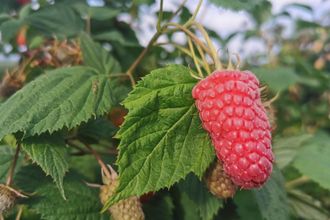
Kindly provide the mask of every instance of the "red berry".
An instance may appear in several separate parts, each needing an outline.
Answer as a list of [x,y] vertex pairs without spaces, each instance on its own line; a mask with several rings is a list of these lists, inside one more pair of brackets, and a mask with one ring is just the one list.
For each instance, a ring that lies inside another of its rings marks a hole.
[[30,0],[16,0],[18,4],[23,5],[30,3]]
[[27,29],[25,26],[21,28],[17,34],[16,38],[16,42],[18,46],[25,46],[26,44],[26,35]]
[[274,157],[271,148],[271,127],[267,117],[266,111],[262,104],[260,97],[259,82],[255,75],[248,71],[226,70],[221,71],[216,71],[206,78],[200,81],[194,88],[192,92],[193,98],[196,99],[196,104],[204,129],[208,131],[210,135],[218,157],[223,162],[225,171],[231,178],[235,184],[247,189],[261,186],[268,178],[272,171],[272,164]]
[[109,118],[113,124],[117,127],[120,127],[123,123],[125,119],[124,118],[127,114],[127,110],[121,107],[115,107],[110,111],[109,116]]

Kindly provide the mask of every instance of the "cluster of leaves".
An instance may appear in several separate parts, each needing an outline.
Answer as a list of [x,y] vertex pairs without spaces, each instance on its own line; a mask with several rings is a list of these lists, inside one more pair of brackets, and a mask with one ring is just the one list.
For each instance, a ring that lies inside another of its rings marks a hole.
[[[289,39],[283,40],[277,28],[272,31],[274,49],[280,45],[281,51],[275,56],[271,56],[267,65],[261,65],[255,56],[256,62],[246,64],[245,68],[251,68],[269,88],[270,94],[280,93],[274,107],[277,118],[277,128],[274,134],[274,149],[276,156],[276,167],[270,180],[260,189],[249,191],[239,191],[233,200],[224,202],[210,194],[201,180],[205,171],[215,157],[208,135],[202,128],[190,91],[197,81],[190,76],[190,59],[183,59],[181,65],[170,65],[160,68],[163,64],[173,62],[181,53],[177,50],[169,52],[160,48],[152,48],[137,69],[135,77],[143,77],[132,91],[129,79],[123,72],[130,66],[143,49],[129,24],[119,20],[119,15],[126,13],[139,20],[139,7],[154,1],[109,1],[102,7],[92,7],[80,0],[57,0],[51,4],[46,1],[39,1],[39,7],[36,11],[30,4],[17,8],[17,4],[3,4],[4,11],[0,16],[0,29],[2,36],[1,49],[10,44],[15,45],[17,33],[26,28],[27,52],[21,53],[22,61],[30,59],[29,51],[38,48],[43,48],[49,39],[79,41],[82,58],[81,65],[59,67],[49,66],[33,66],[27,69],[25,86],[0,104],[0,156],[0,179],[4,182],[17,146],[22,146],[14,177],[14,186],[27,193],[32,193],[31,198],[20,201],[19,207],[24,209],[22,219],[109,219],[108,213],[100,214],[102,207],[98,198],[98,191],[87,186],[84,181],[101,184],[100,169],[88,147],[92,146],[108,164],[117,164],[120,182],[117,193],[108,203],[106,207],[124,198],[134,195],[140,196],[149,192],[157,192],[143,207],[147,219],[216,219],[220,218],[237,219],[325,219],[329,218],[330,178],[326,168],[330,167],[328,143],[330,139],[329,128],[329,62],[326,58],[330,52],[325,49],[311,50],[310,45],[318,44],[329,45],[329,30],[321,25],[298,20],[296,34]],[[222,1],[212,0],[214,4],[234,10],[245,10],[252,15],[257,24],[255,30],[235,33],[224,39],[213,34],[214,40],[227,44],[236,35],[243,35],[246,41],[253,37],[268,42],[261,30],[262,24],[276,19],[280,16],[290,17],[289,13],[270,15],[271,4],[265,0],[243,1]],[[111,112],[119,109],[124,114],[121,102],[128,111],[124,124],[118,129],[115,116]],[[185,6],[178,19],[184,21],[192,15]],[[14,219],[18,208],[7,214],[9,219]],[[321,57],[326,60],[323,66],[314,64]],[[19,52],[15,46],[11,53]],[[8,13],[9,8],[18,13]],[[165,17],[173,13],[164,12]],[[325,32],[326,38],[319,38]]]

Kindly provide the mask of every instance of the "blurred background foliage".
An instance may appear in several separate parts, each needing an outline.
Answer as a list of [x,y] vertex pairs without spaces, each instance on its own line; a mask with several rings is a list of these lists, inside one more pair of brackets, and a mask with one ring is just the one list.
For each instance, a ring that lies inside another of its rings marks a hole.
[[[241,69],[251,69],[267,87],[266,100],[277,97],[273,104],[272,113],[276,123],[274,131],[274,149],[276,156],[276,163],[284,174],[291,219],[329,219],[330,203],[330,53],[330,11],[324,15],[322,21],[298,19],[291,15],[289,8],[294,8],[313,14],[313,9],[307,5],[296,3],[288,4],[280,13],[272,13],[272,4],[264,0],[243,1],[219,0],[212,0],[204,4],[247,13],[254,23],[254,28],[233,33],[223,37],[217,34],[211,27],[207,30],[222,51],[237,36],[241,38],[240,44],[245,44],[252,40],[257,40],[264,45],[265,53],[251,53],[247,56],[242,56]],[[93,39],[101,44],[118,62],[118,72],[126,70],[132,64],[143,48],[137,36],[137,32],[141,32],[134,24],[144,22],[141,15],[143,7],[158,5],[154,0],[95,1],[102,3],[96,7],[94,1],[72,0],[31,1],[27,0],[1,0],[0,9],[0,71],[1,75],[0,94],[3,101],[28,82],[43,73],[45,69],[52,69],[62,66],[81,64],[81,53],[76,38],[82,32],[90,33]],[[147,215],[150,219],[154,219],[158,209],[164,212],[163,219],[200,219],[199,215],[193,214],[198,206],[192,199],[181,191],[180,186],[173,192],[160,192],[154,199],[153,204],[146,205]],[[193,66],[192,60],[171,46],[154,46],[135,72],[135,77],[140,77],[154,69],[170,63],[180,63]],[[218,206],[210,206],[217,219],[260,219],[260,213],[251,202],[251,192],[239,192],[235,199],[225,202],[220,212]],[[109,143],[109,134],[113,135],[115,131],[114,125],[121,113],[117,111],[110,124],[101,119],[97,122],[88,123],[80,128],[79,134],[92,142],[96,140]],[[71,159],[72,166],[77,167],[92,181],[97,179],[92,170],[96,170],[97,164],[93,168],[84,166],[82,160]],[[116,92],[117,106],[125,98],[130,89],[129,81],[123,79]],[[9,166],[8,156],[13,154],[10,148],[2,148],[0,160],[0,177],[5,176],[1,170]],[[292,34],[285,35],[286,24],[277,21],[284,18],[293,22]],[[185,7],[177,19],[183,23],[192,15],[189,9]],[[185,46],[185,41],[170,34],[163,39],[178,41]],[[36,219],[39,215],[32,211],[25,214],[24,219]],[[213,215],[202,215],[201,219],[213,219]],[[221,57],[225,63],[229,57],[224,53]],[[168,16],[173,12],[165,10],[164,17]],[[84,160],[91,162],[90,158],[84,156]],[[92,133],[98,129],[104,132]],[[238,54],[242,51],[230,51]]]

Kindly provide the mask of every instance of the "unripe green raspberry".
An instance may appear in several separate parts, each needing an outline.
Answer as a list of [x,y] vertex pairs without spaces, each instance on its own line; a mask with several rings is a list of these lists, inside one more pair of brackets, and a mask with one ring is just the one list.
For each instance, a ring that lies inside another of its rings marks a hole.
[[[144,220],[144,215],[139,198],[135,196],[132,196],[132,197],[122,200],[116,203],[109,208],[109,211],[113,220]],[[118,185],[117,174],[113,169],[109,169],[111,170],[111,177],[110,179],[104,176],[103,181],[105,185],[101,186],[100,193],[100,199],[103,205],[104,204],[105,204],[109,198],[113,195]]]

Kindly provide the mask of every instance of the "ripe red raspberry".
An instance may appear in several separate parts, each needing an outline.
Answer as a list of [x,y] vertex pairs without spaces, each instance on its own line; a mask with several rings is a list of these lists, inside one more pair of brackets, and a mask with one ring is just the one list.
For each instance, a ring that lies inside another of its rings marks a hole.
[[208,131],[210,135],[218,158],[224,163],[224,170],[231,178],[235,184],[247,189],[258,187],[265,183],[272,171],[272,164],[274,157],[271,148],[271,128],[268,120],[267,115],[260,98],[259,83],[255,75],[248,71],[227,70],[216,71],[206,78],[200,81],[194,88],[192,94],[197,106],[202,123],[204,129]]

